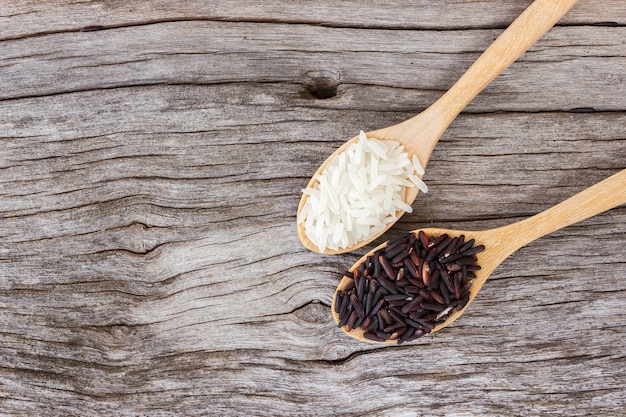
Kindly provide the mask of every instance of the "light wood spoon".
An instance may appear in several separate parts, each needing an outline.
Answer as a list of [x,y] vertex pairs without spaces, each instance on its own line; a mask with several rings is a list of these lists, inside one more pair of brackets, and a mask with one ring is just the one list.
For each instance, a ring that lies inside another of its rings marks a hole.
[[[453,237],[465,235],[466,240],[475,239],[477,245],[481,244],[486,247],[485,251],[477,255],[477,264],[481,266],[469,290],[470,294],[468,303],[460,310],[453,312],[446,321],[433,328],[432,332],[440,330],[455,321],[466,309],[476,296],[491,274],[508,256],[529,243],[545,235],[626,203],[626,169],[625,169],[558,204],[542,212],[524,220],[499,228],[482,231],[463,231],[432,228],[422,229],[428,236],[438,236],[445,233]],[[332,313],[335,320],[339,324],[339,316],[334,307],[337,292],[344,290],[352,280],[345,276],[339,283],[332,304]],[[345,325],[341,328],[349,335],[359,340],[374,343],[380,343],[364,338],[362,329],[354,329],[348,332]],[[362,257],[349,271],[354,271],[366,258],[377,250],[386,247],[387,241]],[[395,343],[393,340],[385,343]]]
[[[402,144],[411,159],[413,155],[417,156],[424,169],[436,144],[447,128],[456,117],[470,102],[481,91],[540,38],[575,4],[578,0],[536,0],[510,25],[443,96],[421,113],[399,124],[367,133],[368,137],[396,141]],[[349,252],[365,245],[382,235],[394,223],[390,223],[383,231],[350,247],[342,248],[338,250],[327,249],[322,253],[333,254]],[[318,247],[306,236],[304,225],[298,224],[298,234],[304,246],[314,252],[321,253]],[[333,157],[347,149],[350,144],[359,140],[357,135],[337,149],[317,170],[316,174],[322,173]],[[407,188],[405,202],[410,206],[418,195],[418,188]],[[297,213],[299,218],[308,196],[304,194],[300,201]],[[312,188],[319,182],[313,176],[306,188]],[[395,214],[397,219],[405,213],[400,210]]]

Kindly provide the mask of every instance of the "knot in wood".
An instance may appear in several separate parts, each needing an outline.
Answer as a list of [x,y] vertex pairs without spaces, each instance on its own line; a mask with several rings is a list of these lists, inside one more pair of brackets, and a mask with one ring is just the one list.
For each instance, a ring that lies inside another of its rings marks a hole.
[[310,71],[306,73],[307,80],[304,84],[309,95],[317,99],[328,99],[337,96],[339,87],[341,84],[341,78],[339,74],[331,71]]

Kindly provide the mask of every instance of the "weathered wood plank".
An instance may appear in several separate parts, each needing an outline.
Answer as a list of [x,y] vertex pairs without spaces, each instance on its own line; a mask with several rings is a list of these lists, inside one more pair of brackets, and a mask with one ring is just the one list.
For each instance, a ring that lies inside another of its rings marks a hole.
[[[0,228],[0,415],[53,415],[396,416],[502,416],[517,415],[620,416],[626,401],[626,316],[622,310],[625,294],[626,207],[620,207],[545,237],[512,255],[495,273],[466,314],[445,331],[400,348],[365,345],[348,338],[333,324],[328,305],[341,274],[364,252],[325,257],[304,250],[295,232],[295,212],[301,189],[317,166],[347,137],[404,120],[434,101],[529,2],[351,2],[282,3],[64,2],[5,2],[0,7]],[[490,86],[452,124],[434,151],[425,178],[431,189],[385,238],[424,226],[478,229],[500,226],[537,213],[626,167],[623,2],[585,1],[576,6],[561,23]],[[324,85],[337,83],[337,94],[323,100],[314,96]],[[78,33],[76,29],[93,23],[112,27],[104,32]],[[595,107],[592,113],[570,113],[576,107]],[[601,21],[617,21],[617,27],[589,25]]]
[[[511,0],[497,1],[441,1],[435,6],[427,0],[409,2],[398,0],[381,2],[348,0],[339,3],[328,0],[312,2],[290,2],[270,0],[260,3],[232,0],[208,3],[201,1],[171,2],[163,0],[130,4],[122,2],[101,1],[76,2],[61,0],[33,3],[25,0],[0,3],[0,26],[2,30],[0,39],[17,38],[52,32],[76,31],[83,27],[95,26],[114,27],[146,24],[154,22],[208,20],[236,22],[281,23],[350,27],[378,28],[451,29],[505,27],[530,4],[530,0],[520,1]],[[626,21],[626,6],[620,0],[587,0],[576,5],[562,20],[559,24],[572,25],[605,24],[625,25]]]
[[[338,96],[323,105],[364,109],[397,110],[422,109],[447,90],[502,30],[427,31],[364,30],[291,25],[209,22],[173,22],[90,33],[63,33],[5,42],[0,54],[4,77],[0,78],[0,99],[5,99],[132,86],[167,84],[263,83],[293,83],[302,86],[300,94],[290,100],[297,100],[317,82],[326,79],[336,86]],[[586,107],[610,111],[626,108],[624,93],[626,48],[621,40],[626,36],[626,28],[586,27],[557,27],[499,77],[468,107],[468,111],[547,111]]]

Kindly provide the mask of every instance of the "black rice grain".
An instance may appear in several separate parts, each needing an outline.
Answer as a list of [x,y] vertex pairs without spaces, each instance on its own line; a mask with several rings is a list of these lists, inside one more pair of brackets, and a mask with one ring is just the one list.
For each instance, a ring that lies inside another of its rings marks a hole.
[[370,312],[370,316],[372,316],[376,315],[383,306],[385,302],[384,299],[381,299],[374,307],[372,311]]
[[383,255],[379,255],[378,257],[379,261],[381,264],[384,271],[387,275],[388,277],[392,279],[396,277],[396,272],[395,274],[392,266],[389,262],[387,258],[386,259]]
[[363,336],[367,339],[379,342],[384,342],[385,340],[384,338],[378,337],[379,336],[375,333],[373,332],[365,332]]
[[463,254],[464,256],[468,256],[472,255],[477,254],[485,250],[485,246],[483,245],[479,245],[475,247],[474,247],[463,252]]

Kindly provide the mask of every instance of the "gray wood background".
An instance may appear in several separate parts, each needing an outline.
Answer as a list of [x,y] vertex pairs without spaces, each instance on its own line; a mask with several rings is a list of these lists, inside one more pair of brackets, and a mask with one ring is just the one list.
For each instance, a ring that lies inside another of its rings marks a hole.
[[[622,206],[534,242],[510,257],[495,273],[466,314],[446,330],[401,347],[364,344],[347,337],[334,326],[328,305],[342,273],[368,249],[333,257],[305,251],[296,235],[295,214],[302,187],[325,157],[360,129],[371,130],[399,122],[421,111],[445,91],[530,1],[507,0],[463,1],[185,1],[19,1],[0,2],[0,415],[17,416],[623,416],[626,405],[626,208]],[[476,98],[449,128],[433,154],[425,179],[431,189],[385,238],[427,225],[478,230],[508,224],[539,212],[626,167],[626,3],[621,0],[587,0],[574,7],[561,22]],[[99,31],[79,31],[88,26],[103,26]]]

